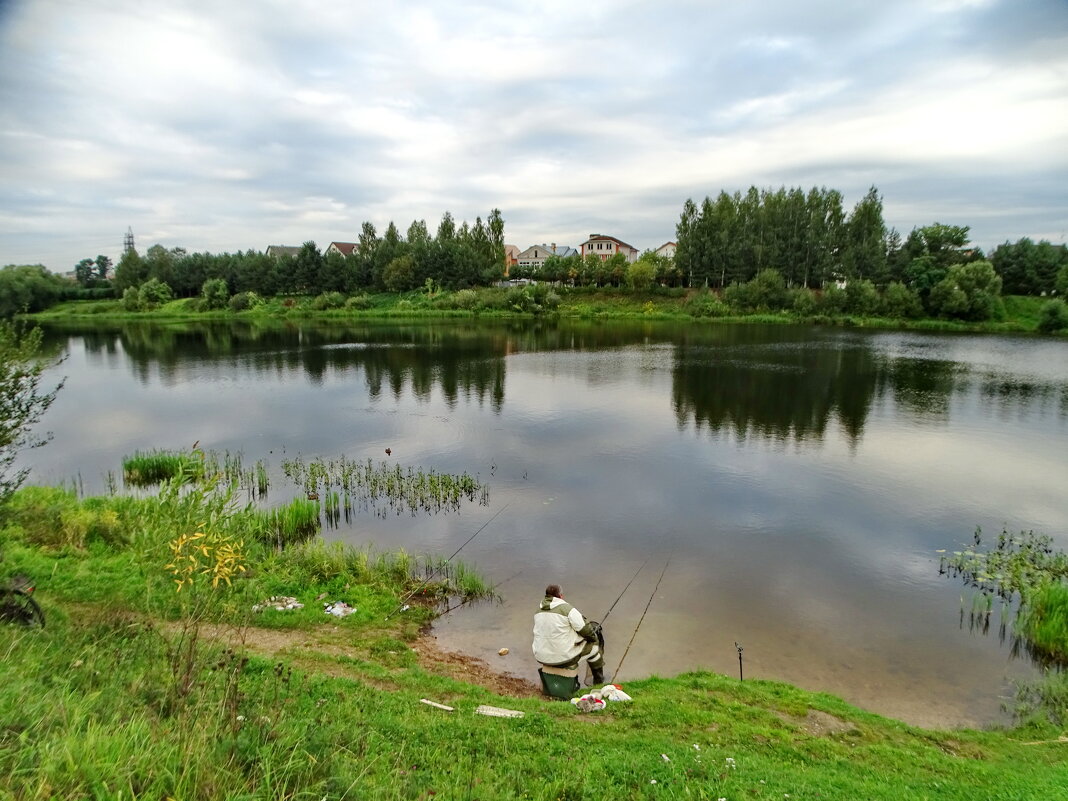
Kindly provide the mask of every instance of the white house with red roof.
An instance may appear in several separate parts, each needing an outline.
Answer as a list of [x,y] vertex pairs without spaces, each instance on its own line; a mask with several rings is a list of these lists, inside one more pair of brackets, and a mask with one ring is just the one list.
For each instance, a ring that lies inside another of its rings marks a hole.
[[351,256],[357,247],[357,243],[341,242],[331,242],[325,250],[323,254],[324,256],[328,255],[332,252],[336,252],[345,257]]
[[677,247],[677,242],[669,241],[660,246],[654,251],[655,255],[667,258],[674,259]]
[[600,234],[591,234],[587,240],[580,246],[579,252],[583,258],[592,254],[598,256],[603,261],[616,253],[623,253],[628,262],[636,262],[639,252],[636,248],[614,237]]

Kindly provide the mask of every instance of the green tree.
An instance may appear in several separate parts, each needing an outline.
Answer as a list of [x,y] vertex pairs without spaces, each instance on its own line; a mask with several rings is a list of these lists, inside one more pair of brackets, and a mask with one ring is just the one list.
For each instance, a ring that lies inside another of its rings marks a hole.
[[225,280],[218,278],[206,280],[202,286],[201,293],[203,300],[203,305],[205,309],[221,309],[227,307],[230,297],[229,289]]
[[1037,327],[1040,332],[1051,333],[1061,330],[1068,329],[1068,305],[1063,300],[1057,299],[1048,302],[1043,305]]
[[81,286],[88,286],[94,278],[95,272],[95,264],[92,259],[86,258],[81,260],[74,267],[75,278]]
[[928,306],[932,313],[945,317],[976,321],[986,320],[1002,316],[1004,311],[1001,299],[1002,280],[988,260],[952,265],[945,278],[931,289]]
[[21,312],[33,312],[43,310],[54,303],[73,286],[69,280],[50,272],[43,265],[9,265],[0,270],[0,317],[9,317]]
[[138,290],[138,296],[140,303],[143,308],[150,308],[157,307],[166,303],[173,299],[173,293],[170,286],[166,283],[157,278],[153,277],[144,283]]
[[132,287],[137,287],[148,278],[148,267],[136,250],[131,249],[124,252],[115,269],[113,284],[116,295],[122,297],[125,289]]
[[632,290],[641,291],[647,291],[652,285],[656,275],[656,264],[651,260],[644,260],[640,259],[627,266],[625,276],[626,283]]
[[415,285],[415,262],[411,255],[405,255],[394,259],[388,264],[383,272],[382,281],[386,289],[393,292],[401,292],[411,290]]
[[31,430],[49,408],[63,384],[62,380],[50,391],[42,391],[41,384],[45,370],[57,364],[59,360],[44,357],[41,353],[42,335],[40,329],[21,331],[10,322],[0,321],[0,505],[4,504],[24,481],[30,471],[26,468],[14,469],[15,460],[21,450],[46,444],[50,435],[35,436]]

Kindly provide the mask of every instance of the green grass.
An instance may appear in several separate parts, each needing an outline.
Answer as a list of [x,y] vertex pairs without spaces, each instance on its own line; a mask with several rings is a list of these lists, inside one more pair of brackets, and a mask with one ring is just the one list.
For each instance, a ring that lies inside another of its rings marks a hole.
[[[68,301],[27,317],[45,322],[84,318],[138,320],[194,320],[311,317],[330,319],[496,318],[531,317],[529,313],[516,312],[506,303],[508,289],[482,288],[475,290],[424,292],[363,294],[359,306],[316,311],[312,296],[274,297],[251,310],[236,313],[228,310],[196,311],[190,309],[189,299],[175,300],[153,311],[125,312],[119,301]],[[687,300],[700,290],[658,288],[645,292],[608,288],[556,287],[552,289],[561,299],[555,315],[581,319],[625,319],[698,320],[703,323],[736,322],[837,325],[855,327],[935,331],[1008,333],[1036,331],[1041,308],[1048,299],[1022,296],[1004,296],[1005,318],[997,321],[969,322],[928,318],[913,320],[848,315],[802,317],[790,312],[748,314],[730,311],[712,316],[693,316],[698,312]]]
[[[419,660],[410,647],[434,611],[420,602],[389,618],[412,591],[432,586],[431,595],[491,592],[470,568],[401,552],[383,553],[315,539],[277,551],[249,538],[256,521],[216,484],[164,485],[158,496],[78,499],[73,491],[29,487],[17,493],[0,532],[5,569],[34,577],[48,621],[43,631],[0,626],[0,798],[35,799],[587,799],[892,799],[1059,798],[1068,784],[1067,744],[1057,740],[1068,720],[1038,715],[1016,730],[931,732],[865,712],[831,696],[768,681],[744,681],[704,671],[627,683],[633,702],[584,716],[570,704],[534,697],[504,697]],[[168,543],[198,530],[214,531],[241,545],[248,570],[215,588],[203,580],[176,592],[168,562],[182,562]],[[293,595],[305,604],[301,610],[251,612],[252,603],[273,595]],[[1066,704],[1068,682],[1037,687],[1034,702]],[[97,520],[52,537],[37,515],[53,520]],[[476,716],[479,703],[520,710],[521,720]],[[343,619],[326,618],[321,603],[343,599],[358,611]],[[424,697],[454,707],[451,713],[419,703]]]
[[[26,799],[136,798],[365,799],[465,798],[494,799],[849,799],[1054,799],[1068,784],[1065,744],[1054,742],[1055,732],[927,732],[860,711],[832,697],[765,681],[746,681],[700,672],[669,679],[651,678],[626,685],[635,701],[583,716],[570,704],[534,698],[507,698],[420,667],[404,638],[369,631],[351,642],[321,640],[316,651],[293,649],[281,658],[241,648],[239,640],[204,640],[196,658],[192,691],[176,697],[169,655],[174,635],[134,617],[50,608],[49,626],[40,632],[0,629],[0,721],[0,794]],[[480,703],[523,711],[523,719],[486,718],[473,713]],[[452,714],[419,703],[425,697],[454,707]],[[244,639],[255,644],[256,630],[245,630]]]

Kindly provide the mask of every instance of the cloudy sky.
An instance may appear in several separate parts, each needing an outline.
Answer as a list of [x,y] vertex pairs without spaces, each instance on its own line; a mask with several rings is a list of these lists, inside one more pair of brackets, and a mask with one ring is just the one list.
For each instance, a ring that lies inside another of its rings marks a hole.
[[1068,234],[1068,2],[1064,0],[772,0],[742,3],[736,0],[411,2],[140,0],[0,0],[0,263],[39,263],[63,272],[84,256],[118,255],[128,226],[142,251],[154,243],[215,252],[315,241],[354,241],[362,221],[401,226],[425,218],[433,231],[445,210],[470,221],[498,206],[506,219],[506,240],[523,248],[542,241],[577,245],[592,231],[612,234],[643,250],[671,239],[684,200],[748,187],[825,186],[842,190],[849,209],[873,183],[884,196],[886,221],[903,232],[934,221],[971,226],[973,241],[984,248],[1024,236],[1064,243]]

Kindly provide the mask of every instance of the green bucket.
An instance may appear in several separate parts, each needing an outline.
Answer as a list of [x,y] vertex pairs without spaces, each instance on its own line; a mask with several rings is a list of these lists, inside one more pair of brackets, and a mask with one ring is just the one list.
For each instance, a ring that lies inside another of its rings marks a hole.
[[565,674],[554,672],[547,672],[539,667],[539,673],[544,693],[551,697],[564,700],[570,700],[576,691],[580,690],[580,683],[578,678],[577,671],[569,671]]

